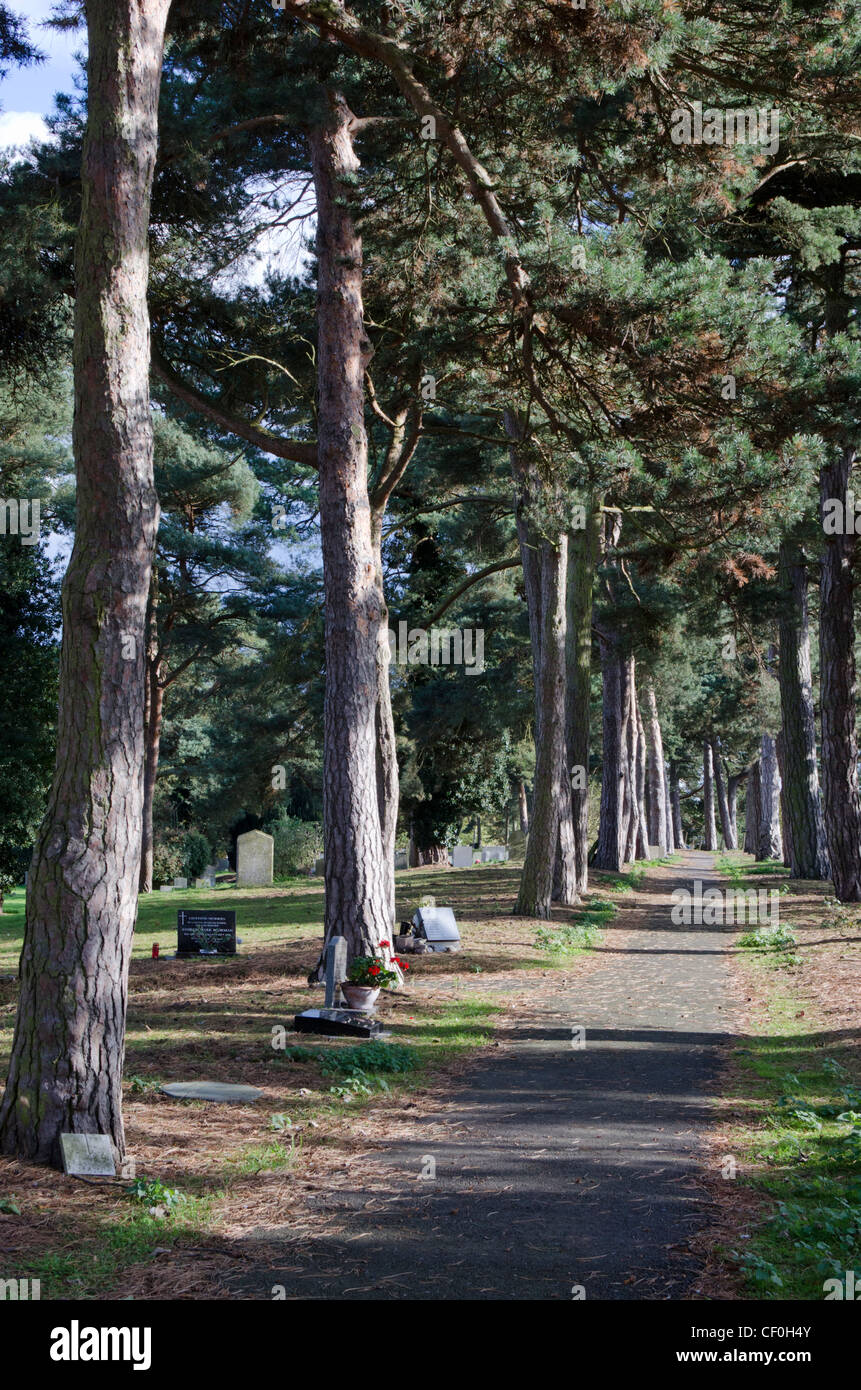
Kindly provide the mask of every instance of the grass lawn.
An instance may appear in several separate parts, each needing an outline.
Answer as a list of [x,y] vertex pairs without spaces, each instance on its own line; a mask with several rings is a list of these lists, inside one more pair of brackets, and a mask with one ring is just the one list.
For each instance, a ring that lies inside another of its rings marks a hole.
[[759,1208],[745,1241],[724,1252],[741,1270],[747,1295],[759,1299],[823,1299],[823,1281],[853,1269],[861,1279],[861,1054],[858,1019],[861,996],[861,921],[858,908],[838,907],[829,900],[830,885],[787,880],[781,865],[755,865],[737,853],[721,866],[738,886],[781,887],[780,928],[770,948],[742,947],[734,958],[749,1009],[748,1036],[736,1050],[732,1082],[733,1116],[722,1139],[726,1151],[738,1158],[740,1179],[757,1196]]

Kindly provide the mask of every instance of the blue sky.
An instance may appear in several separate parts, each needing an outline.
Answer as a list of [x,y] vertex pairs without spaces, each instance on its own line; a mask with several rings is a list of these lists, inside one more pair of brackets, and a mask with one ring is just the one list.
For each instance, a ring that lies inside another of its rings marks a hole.
[[10,8],[28,21],[32,42],[46,55],[46,61],[39,65],[21,69],[12,68],[0,85],[0,146],[25,143],[31,136],[44,134],[43,117],[52,111],[55,93],[62,91],[71,92],[77,67],[74,54],[85,47],[85,32],[57,32],[41,27],[54,7],[54,0],[10,0]]

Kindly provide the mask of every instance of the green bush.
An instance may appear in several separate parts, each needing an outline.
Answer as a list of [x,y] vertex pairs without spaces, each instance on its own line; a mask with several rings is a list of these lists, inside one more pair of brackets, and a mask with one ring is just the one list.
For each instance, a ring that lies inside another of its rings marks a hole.
[[153,864],[153,884],[155,888],[168,884],[172,884],[175,877],[180,876],[183,872],[183,857],[181,843],[175,838],[169,838],[160,836],[154,845]]
[[207,839],[201,832],[194,830],[189,830],[184,837],[183,846],[183,861],[185,876],[192,880],[201,876],[204,870],[211,862],[212,848]]
[[268,826],[268,832],[274,837],[274,874],[277,879],[312,869],[317,856],[322,853],[323,843],[322,825],[283,815]]

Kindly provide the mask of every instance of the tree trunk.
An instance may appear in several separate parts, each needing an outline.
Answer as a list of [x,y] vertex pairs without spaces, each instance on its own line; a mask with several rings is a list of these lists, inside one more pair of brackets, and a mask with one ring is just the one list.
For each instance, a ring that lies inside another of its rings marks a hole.
[[518,781],[518,796],[519,816],[521,832],[524,836],[528,835],[529,829],[529,818],[527,800],[526,786],[524,780]]
[[169,0],[88,0],[88,114],[82,161],[82,206],[77,245],[74,344],[75,412],[73,436],[77,475],[77,521],[74,545],[63,587],[63,622],[56,767],[46,813],[31,862],[17,1019],[7,1082],[0,1113],[0,1150],[61,1167],[60,1133],[107,1133],[121,1156],[125,1148],[121,1103],[127,988],[140,863],[144,749],[144,672],[147,604],[158,516],[154,482],[149,380],[148,237],[150,194],[156,153],[158,98]]
[[[820,584],[820,702],[821,706],[823,803],[828,859],[836,897],[840,902],[861,901],[861,798],[859,794],[855,704],[856,696],[853,595],[856,542],[854,527],[844,526],[841,534],[825,534]],[[828,500],[838,500],[854,519],[854,508],[847,508],[849,481],[855,457],[854,444],[847,438],[834,446],[820,474],[820,501],[823,511]],[[847,330],[851,301],[845,289],[846,255],[828,267],[829,283],[825,303],[825,333],[828,338]]]
[[[823,796],[827,849],[835,895],[840,902],[861,900],[861,802],[858,785],[855,702],[856,680],[854,651],[853,568],[856,545],[855,534],[826,535],[821,573],[820,626],[820,662]],[[820,487],[822,504],[829,499],[839,499],[845,504],[854,451],[846,449],[822,470]]]
[[565,656],[566,622],[567,535],[562,533],[555,546],[548,541],[542,542],[540,608],[541,613],[539,709],[540,716],[533,798],[532,822],[514,915],[548,918],[551,907],[557,839],[561,823],[568,822],[563,849],[567,849],[563,873],[563,901],[576,901],[576,868],[573,858],[573,834],[571,827],[570,794],[565,764]]
[[439,865],[448,863],[448,854],[445,845],[436,843],[428,846],[419,847],[417,853],[417,861],[419,866]]
[[648,859],[650,854],[646,800],[647,764],[647,744],[645,728],[638,701],[635,696],[635,706],[637,737],[636,768],[636,791],[638,814],[638,821],[635,852],[637,859]]
[[782,832],[783,865],[791,869],[791,829],[788,819],[784,743],[782,731],[779,731],[775,739],[775,746],[780,782],[780,796],[779,801]]
[[617,634],[608,631],[601,634],[600,641],[602,676],[602,778],[599,833],[594,863],[600,869],[619,871],[624,863],[627,824],[624,818],[624,806],[626,779],[627,707],[623,707],[623,673],[625,664],[619,653]]
[[669,773],[674,839],[676,848],[681,850],[686,848],[681,813],[681,806],[680,783],[678,768],[671,759]]
[[747,778],[745,815],[746,817],[745,830],[744,851],[756,857],[758,853],[761,815],[761,778],[759,760],[749,770]]
[[757,858],[761,860],[781,860],[783,855],[779,816],[780,794],[780,781],[775,744],[771,735],[764,733],[761,740],[760,775],[760,813]]
[[786,836],[791,878],[827,879],[829,875],[824,823],[817,764],[816,731],[811,672],[806,565],[800,548],[796,542],[787,539],[780,546],[779,575],[783,601],[779,621],[779,673],[783,769],[784,827]]
[[666,855],[668,844],[665,787],[665,771],[662,736],[653,681],[649,679],[646,684],[646,714],[649,743],[649,804],[652,818],[649,827],[649,843],[659,846],[661,856]]
[[376,677],[377,681],[376,729],[377,793],[383,856],[383,867],[389,919],[395,921],[395,880],[394,865],[399,803],[399,773],[397,759],[397,746],[391,697],[390,678],[391,649],[389,644],[388,611],[385,600],[382,555],[382,528],[384,509],[375,507],[372,511],[372,540],[374,549],[376,580],[381,600],[381,613],[378,636]]
[[601,515],[599,498],[589,496],[585,528],[569,533],[567,652],[568,680],[566,714],[566,739],[568,767],[571,778],[571,803],[578,893],[586,892],[588,885],[590,718],[593,591],[599,550]]
[[717,847],[717,834],[715,818],[715,805],[713,771],[712,748],[709,741],[705,740],[703,744],[703,775],[704,841],[703,848],[708,851],[715,851]]
[[146,708],[144,728],[145,749],[143,802],[142,811],[142,847],[139,886],[139,892],[151,892],[153,887],[154,847],[153,816],[154,796],[157,780],[160,751],[160,742],[163,723],[164,689],[161,680],[161,662],[153,664],[147,659],[145,676],[146,686]]
[[747,775],[747,771],[730,775],[727,781],[727,801],[734,848],[738,848],[738,834],[737,803],[738,787]]
[[711,739],[712,761],[721,828],[725,849],[734,851],[737,847],[737,841],[730,812],[729,802],[720,757],[720,746],[717,737]]
[[664,794],[665,814],[667,830],[667,853],[675,853],[676,845],[668,768],[665,760],[664,767]]
[[364,425],[364,375],[372,350],[363,327],[361,239],[356,231],[351,210],[355,195],[350,185],[358,168],[350,131],[351,114],[340,94],[327,90],[329,120],[311,129],[310,142],[317,208],[316,246],[318,262],[318,450],[320,517],[325,590],[324,833],[326,940],[338,934],[346,939],[348,956],[373,953],[392,930],[392,873],[381,829],[377,746],[385,604],[378,577],[367,485],[367,443]]

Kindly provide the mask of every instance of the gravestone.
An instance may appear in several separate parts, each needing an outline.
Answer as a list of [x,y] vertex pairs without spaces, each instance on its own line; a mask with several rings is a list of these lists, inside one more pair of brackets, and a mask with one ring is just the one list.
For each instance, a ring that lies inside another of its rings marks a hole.
[[390,1034],[379,1021],[361,1012],[338,1008],[308,1009],[294,1017],[294,1030],[298,1032],[321,1034],[327,1036],[343,1036],[363,1038],[388,1038]]
[[174,879],[173,887],[178,890],[186,890],[188,887],[188,879],[185,877],[179,876]]
[[395,870],[406,870],[408,867],[408,851],[404,849],[395,849],[394,864]]
[[432,908],[420,907],[412,919],[416,937],[426,941],[431,952],[451,952],[460,950],[460,939],[455,917],[452,909],[447,907]]
[[331,938],[327,946],[325,972],[325,1008],[332,1008],[338,1007],[342,1001],[340,986],[346,978],[347,972],[347,943],[345,938],[339,936]]
[[324,860],[323,856],[319,856],[315,861],[314,870],[314,874],[321,877],[324,873]]
[[251,1103],[261,1098],[263,1092],[256,1088],[247,1085],[202,1081],[167,1083],[160,1088],[162,1092],[174,1098],[204,1100],[223,1103]]
[[264,887],[273,885],[274,851],[274,841],[273,837],[260,831],[254,830],[239,836],[237,840],[237,887]]
[[457,868],[470,867],[473,862],[473,856],[474,852],[471,846],[459,846],[454,847],[451,852],[451,859],[452,867]]
[[236,954],[236,911],[194,910],[180,910],[177,914],[177,929],[178,935],[177,958]]
[[223,857],[218,859],[215,866],[217,872],[228,872],[230,868],[229,858]]
[[508,858],[508,852],[505,846],[487,846],[482,849],[481,854],[481,863],[500,862],[505,862]]
[[159,888],[161,892],[173,892],[173,885],[163,885]]
[[60,1135],[61,1151],[64,1172],[71,1175],[84,1176],[116,1176],[115,1152],[110,1136],[102,1134],[80,1133],[69,1133]]

